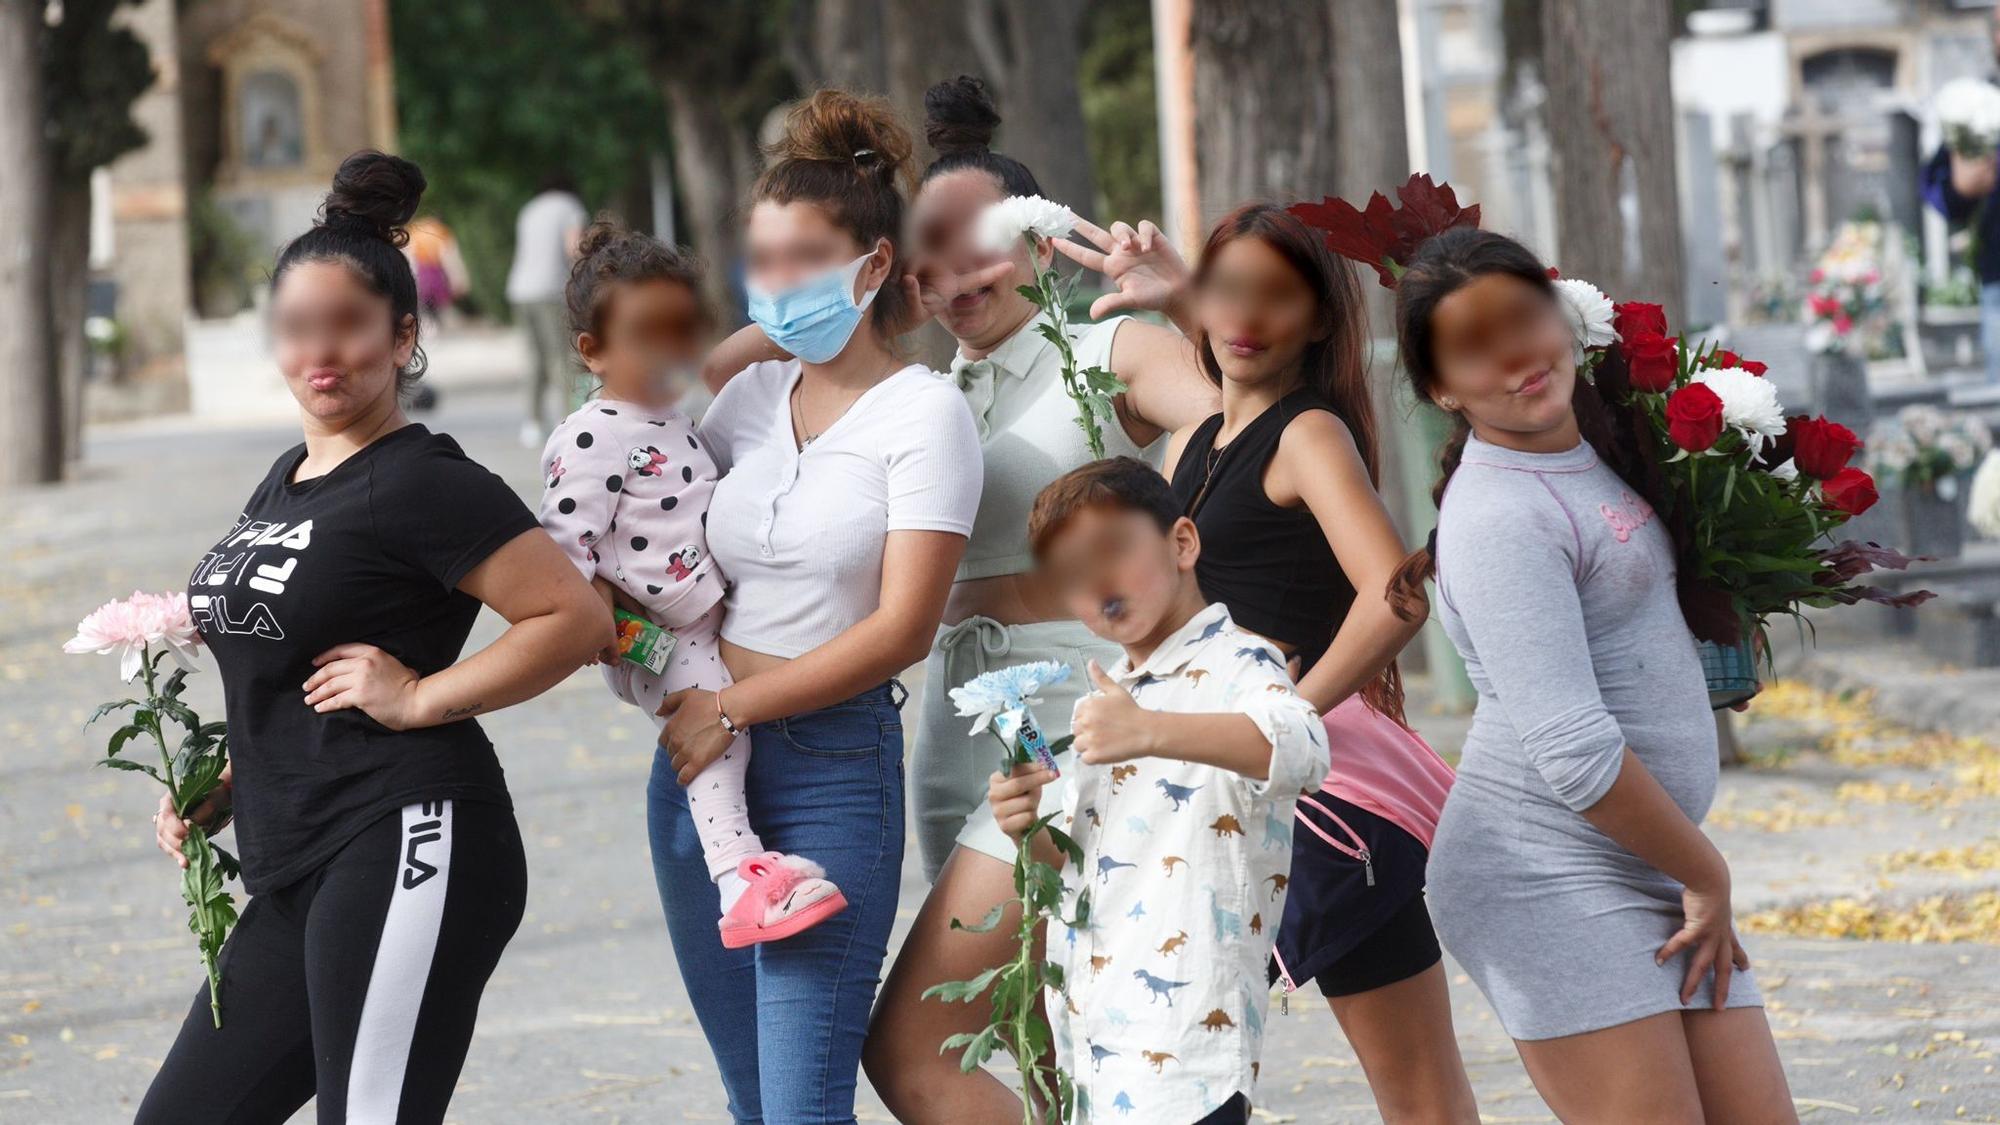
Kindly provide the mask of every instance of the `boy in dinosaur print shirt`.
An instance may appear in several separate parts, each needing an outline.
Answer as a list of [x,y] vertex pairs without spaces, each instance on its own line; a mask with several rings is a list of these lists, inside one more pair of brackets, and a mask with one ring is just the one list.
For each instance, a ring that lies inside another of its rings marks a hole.
[[[1063,870],[1068,917],[1087,894],[1088,926],[1051,931],[1048,955],[1063,967],[1068,996],[1049,996],[1057,1057],[1082,1092],[1080,1122],[1223,1125],[1248,1121],[1269,997],[1266,967],[1283,907],[1294,802],[1323,778],[1329,762],[1323,729],[1312,706],[1294,692],[1277,649],[1234,626],[1224,606],[1206,604],[1193,577],[1199,537],[1158,472],[1130,457],[1084,465],[1043,490],[1030,516],[1030,544],[1067,607],[1095,633],[1123,646],[1127,656],[1108,670],[1089,666],[1095,689],[1073,711],[1076,763],[1063,777],[1065,826],[1083,850],[1083,863]],[[1017,836],[1033,821],[1046,771],[1022,767],[989,783],[993,812],[1003,830]],[[1062,863],[1051,845],[1043,858]]]

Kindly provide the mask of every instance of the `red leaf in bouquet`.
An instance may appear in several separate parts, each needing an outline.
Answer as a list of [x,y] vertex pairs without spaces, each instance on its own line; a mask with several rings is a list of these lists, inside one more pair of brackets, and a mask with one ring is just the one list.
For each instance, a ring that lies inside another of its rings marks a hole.
[[1732,351],[1725,349],[1718,349],[1709,356],[1704,366],[1713,369],[1736,367],[1741,366],[1741,357]]
[[1634,390],[1650,393],[1661,393],[1671,389],[1678,374],[1678,340],[1646,329],[1638,329],[1629,334],[1621,332],[1622,340],[1621,348],[1627,362],[1629,383]]
[[1879,498],[1875,483],[1868,473],[1856,468],[1846,466],[1822,483],[1822,497],[1828,505],[1851,516],[1858,516],[1873,506]]
[[1715,392],[1703,384],[1693,383],[1674,392],[1668,399],[1665,410],[1670,439],[1680,448],[1692,453],[1708,450],[1719,437],[1723,428],[1723,402]]
[[1768,365],[1763,362],[1745,359],[1740,361],[1738,365],[1744,370],[1756,376],[1764,376],[1768,370]]
[[1812,419],[1788,420],[1787,433],[1793,436],[1795,443],[1793,457],[1795,465],[1802,474],[1817,480],[1830,480],[1844,468],[1861,446],[1860,439],[1847,427],[1822,416]]
[[1929,590],[1919,590],[1898,594],[1873,586],[1844,587],[1827,595],[1841,604],[1855,604],[1864,600],[1892,607],[1907,608],[1919,605],[1936,597],[1935,593]]
[[1667,324],[1663,307],[1655,303],[1632,301],[1614,304],[1614,327],[1622,338],[1629,339],[1635,335],[1649,333],[1665,337],[1667,330]]
[[1894,549],[1872,542],[1847,540],[1821,553],[1821,560],[1827,567],[1822,576],[1831,578],[1834,583],[1842,583],[1876,569],[1905,570],[1912,562],[1935,561],[1927,556],[1906,556]]
[[1399,265],[1402,260],[1390,257],[1397,238],[1393,205],[1379,192],[1374,192],[1363,212],[1342,198],[1327,196],[1319,203],[1297,203],[1288,208],[1288,212],[1322,233],[1328,248],[1338,254],[1374,268],[1382,285],[1387,288],[1394,288],[1396,276],[1390,267],[1392,261]]
[[1288,208],[1288,212],[1322,233],[1329,250],[1374,268],[1383,287],[1394,288],[1398,273],[1425,240],[1455,226],[1478,227],[1480,206],[1461,207],[1449,185],[1435,184],[1427,174],[1414,175],[1397,190],[1400,208],[1378,192],[1372,194],[1364,211],[1337,197],[1327,196],[1319,203],[1297,203]]
[[1402,206],[1394,215],[1401,253],[1392,253],[1398,262],[1408,261],[1411,252],[1425,240],[1448,229],[1461,226],[1477,228],[1481,209],[1477,204],[1462,208],[1449,184],[1436,184],[1428,174],[1415,174],[1396,190]]

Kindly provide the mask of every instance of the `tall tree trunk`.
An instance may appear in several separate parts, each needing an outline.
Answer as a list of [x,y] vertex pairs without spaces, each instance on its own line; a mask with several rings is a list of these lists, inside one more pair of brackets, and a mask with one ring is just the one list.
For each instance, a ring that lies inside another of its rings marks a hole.
[[55,389],[49,294],[50,229],[48,147],[45,142],[42,82],[38,50],[44,11],[42,0],[0,0],[0,168],[6,171],[0,178],[0,376],[7,384],[0,396],[0,485],[53,481],[60,477],[60,414]]
[[[1332,43],[1335,117],[1322,122],[1303,122],[1304,129],[1331,129],[1340,157],[1333,186],[1326,189],[1360,205],[1376,190],[1389,195],[1410,173],[1397,0],[1324,0],[1335,22]],[[1409,541],[1414,538],[1409,504],[1427,503],[1428,480],[1406,481],[1398,442],[1415,437],[1419,431],[1404,426],[1397,402],[1393,350],[1371,362],[1383,499]],[[1372,271],[1350,265],[1360,277],[1371,338],[1394,338],[1391,293],[1379,285]],[[1308,185],[1305,195],[1320,194]]]
[[753,139],[727,119],[713,98],[691,85],[669,79],[663,85],[674,143],[675,174],[688,227],[683,236],[704,260],[707,297],[729,329],[741,323],[734,287],[741,242],[739,204],[747,195],[754,172]]
[[[1335,120],[1334,0],[1268,0],[1251,4],[1195,3],[1190,29],[1195,65],[1197,180],[1204,226],[1239,204],[1256,199],[1318,198],[1339,184],[1338,149],[1332,125]],[[1372,112],[1368,102],[1353,112]]]
[[1679,323],[1684,292],[1676,181],[1674,119],[1669,90],[1669,45],[1674,6],[1650,0],[1543,0],[1541,11],[1541,70],[1548,89],[1547,112],[1557,219],[1558,264],[1564,273],[1589,280],[1619,300],[1649,300],[1665,305],[1670,323]]
[[90,226],[92,209],[90,178],[86,176],[62,175],[51,193],[51,239],[49,263],[50,307],[58,400],[61,409],[60,454],[64,464],[80,460],[85,375],[89,362],[89,349],[84,329],[89,281]]
[[1003,112],[1002,147],[1034,172],[1046,195],[1086,213],[1097,210],[1096,188],[1087,130],[1081,107],[1078,40],[1082,10],[1073,0],[987,0],[967,6],[969,31],[984,74],[996,89]]
[[[980,3],[937,3],[933,0],[883,0],[883,26],[885,38],[886,84],[882,91],[921,142],[924,92],[934,83],[962,74],[982,75],[981,61],[973,45],[970,19],[984,6]],[[921,143],[918,152],[928,154]]]
[[[802,88],[825,86],[882,93],[888,89],[888,52],[885,22],[886,0],[809,0],[810,15],[787,23],[783,45],[787,65]],[[795,6],[805,6],[808,0],[795,0]]]

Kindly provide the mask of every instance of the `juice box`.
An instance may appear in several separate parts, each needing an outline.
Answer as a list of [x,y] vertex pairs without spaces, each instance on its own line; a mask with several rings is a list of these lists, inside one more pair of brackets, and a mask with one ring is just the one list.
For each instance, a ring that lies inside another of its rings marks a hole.
[[672,633],[651,621],[622,609],[613,609],[617,633],[617,646],[621,659],[644,668],[655,676],[664,674],[677,639]]

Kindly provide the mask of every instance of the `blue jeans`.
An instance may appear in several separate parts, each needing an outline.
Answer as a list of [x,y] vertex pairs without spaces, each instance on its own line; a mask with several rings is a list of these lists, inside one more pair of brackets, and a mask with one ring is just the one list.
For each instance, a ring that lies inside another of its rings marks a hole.
[[663,751],[657,752],[648,792],[649,833],[656,878],[679,970],[716,1060],[736,1122],[794,1125],[853,1122],[855,1090],[863,1040],[895,916],[905,841],[903,743],[898,684],[892,682],[830,707],[752,727],[746,794],[751,823],[768,848],[819,862],[848,899],[847,909],[795,937],[736,950],[725,949],[718,938],[719,903],[683,791]]
[[1985,366],[1986,379],[1989,384],[2000,384],[2000,282],[1984,282],[1980,288],[1980,340]]

